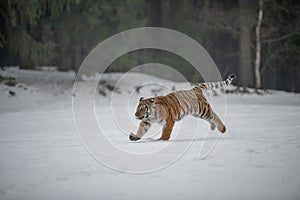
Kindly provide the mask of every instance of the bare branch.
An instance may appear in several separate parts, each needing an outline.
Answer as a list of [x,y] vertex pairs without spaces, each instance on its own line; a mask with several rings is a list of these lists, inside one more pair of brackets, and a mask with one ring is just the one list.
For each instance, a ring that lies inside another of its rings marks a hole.
[[278,42],[289,38],[294,36],[295,35],[300,35],[300,33],[296,31],[285,35],[283,35],[281,36],[276,38],[268,39],[263,40],[262,43],[269,43]]
[[209,29],[214,30],[225,30],[229,31],[235,35],[238,35],[239,33],[239,31],[229,26],[222,24],[224,25],[211,25],[207,23],[200,22],[200,24],[201,24]]
[[288,47],[278,48],[276,48],[276,50],[272,52],[270,52],[270,49],[275,49],[271,47],[269,47],[268,51],[269,57],[268,55],[264,63],[264,64],[261,69],[261,74],[263,74],[264,70],[268,67],[270,63],[274,58],[278,58],[278,54],[282,52],[289,51],[299,51],[300,49]]

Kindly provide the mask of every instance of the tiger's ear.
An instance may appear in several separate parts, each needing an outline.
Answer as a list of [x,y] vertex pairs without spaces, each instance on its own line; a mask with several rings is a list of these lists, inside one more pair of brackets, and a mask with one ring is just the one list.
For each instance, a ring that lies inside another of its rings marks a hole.
[[154,99],[150,99],[150,102],[153,103],[154,103]]
[[141,97],[139,101],[145,100],[144,99],[144,97]]

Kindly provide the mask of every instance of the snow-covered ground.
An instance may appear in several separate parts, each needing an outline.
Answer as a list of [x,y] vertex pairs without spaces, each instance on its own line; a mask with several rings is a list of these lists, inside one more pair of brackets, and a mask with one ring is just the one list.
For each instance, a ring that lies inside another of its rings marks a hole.
[[[200,147],[204,140],[208,125],[204,120],[199,123],[200,127],[194,142],[181,158],[168,167],[151,173],[137,174],[121,173],[106,167],[96,160],[86,151],[78,137],[74,123],[72,109],[72,95],[75,99],[77,94],[72,92],[74,72],[50,72],[23,70],[12,68],[0,72],[1,76],[13,77],[17,78],[17,85],[13,87],[0,82],[0,199],[141,199],[300,199],[300,94],[275,91],[265,95],[251,95],[231,94],[226,96],[226,134],[222,135],[212,153],[205,159],[198,159]],[[170,142],[156,142],[146,139],[136,143],[129,141],[126,132],[135,131],[138,122],[134,119],[134,110],[140,96],[147,96],[163,94],[173,89],[189,89],[188,83],[176,83],[140,74],[131,74],[125,77],[120,74],[105,74],[100,89],[106,96],[95,93],[95,112],[104,132],[112,133],[107,138],[121,149],[128,151],[147,153],[160,150],[173,143],[183,146],[188,144],[192,139],[188,134],[195,130],[198,120],[188,116],[176,126],[174,131],[185,139],[178,139],[175,132]],[[212,98],[214,109],[224,118],[224,93]],[[106,150],[104,154],[112,159],[124,159]],[[209,139],[213,140],[218,137],[219,132],[209,132]],[[152,137],[157,137],[158,125],[148,134]],[[88,87],[92,77],[86,77],[82,85]],[[111,85],[116,85],[118,92],[111,96]],[[102,141],[95,141],[93,145],[98,145],[101,151]],[[135,88],[147,82],[153,82],[139,89]],[[111,113],[119,113],[114,119]],[[85,126],[89,130],[89,122]],[[167,152],[172,156],[172,152]]]

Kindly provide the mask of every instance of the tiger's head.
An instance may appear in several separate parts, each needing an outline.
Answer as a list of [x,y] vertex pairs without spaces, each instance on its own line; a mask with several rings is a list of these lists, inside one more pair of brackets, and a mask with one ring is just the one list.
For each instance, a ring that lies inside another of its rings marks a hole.
[[144,99],[144,97],[141,97],[135,113],[136,118],[140,120],[148,118],[151,114],[151,107],[152,107],[154,103],[154,99],[152,98]]

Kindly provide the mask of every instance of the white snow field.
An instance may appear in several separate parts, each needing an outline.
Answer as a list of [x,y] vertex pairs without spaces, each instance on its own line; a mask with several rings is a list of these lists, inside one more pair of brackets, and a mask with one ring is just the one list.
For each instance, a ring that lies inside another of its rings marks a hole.
[[[117,171],[105,166],[91,156],[81,143],[74,124],[72,108],[72,88],[75,75],[71,72],[21,70],[15,67],[0,71],[1,76],[15,77],[18,82],[16,86],[8,86],[4,82],[0,83],[0,199],[122,199],[175,199],[276,199],[295,200],[300,198],[300,94],[274,91],[270,94],[260,95],[226,94],[226,117],[224,122],[227,127],[227,132],[221,136],[213,151],[204,159],[199,159],[199,152],[209,126],[207,122],[201,120],[199,124],[199,132],[191,146],[182,157],[168,167],[149,173],[133,174]],[[124,78],[124,82],[118,85],[117,91],[112,98],[109,85],[116,82],[123,74],[104,74],[105,86],[101,89],[106,96],[95,94],[95,112],[98,120],[111,143],[128,152],[140,152],[145,154],[157,151],[173,143],[181,146],[188,145],[192,138],[189,134],[195,130],[198,120],[191,117],[184,118],[175,128],[170,142],[153,141],[147,138],[137,142],[128,141],[128,131],[134,132],[138,123],[134,116],[134,110],[140,96],[148,97],[154,94],[165,94],[167,89],[154,84],[140,89],[139,94],[135,92],[135,87],[147,82],[159,83],[175,90],[191,88],[187,83],[176,83],[141,74],[131,74]],[[213,107],[224,120],[224,94],[220,92],[218,96],[212,96]],[[107,158],[120,160],[125,159],[103,148],[103,153]],[[158,137],[159,126],[155,126],[148,135],[154,138]],[[215,140],[220,133],[209,131],[208,140]],[[95,140],[93,144],[101,149],[103,141]],[[86,77],[82,85],[88,87],[91,78]],[[159,154],[157,160],[149,161],[149,166],[160,159]],[[176,151],[170,151],[169,156],[176,156]],[[181,135],[183,139],[177,139],[176,134]],[[112,119],[112,113],[118,114]],[[90,128],[87,120],[86,129]]]

